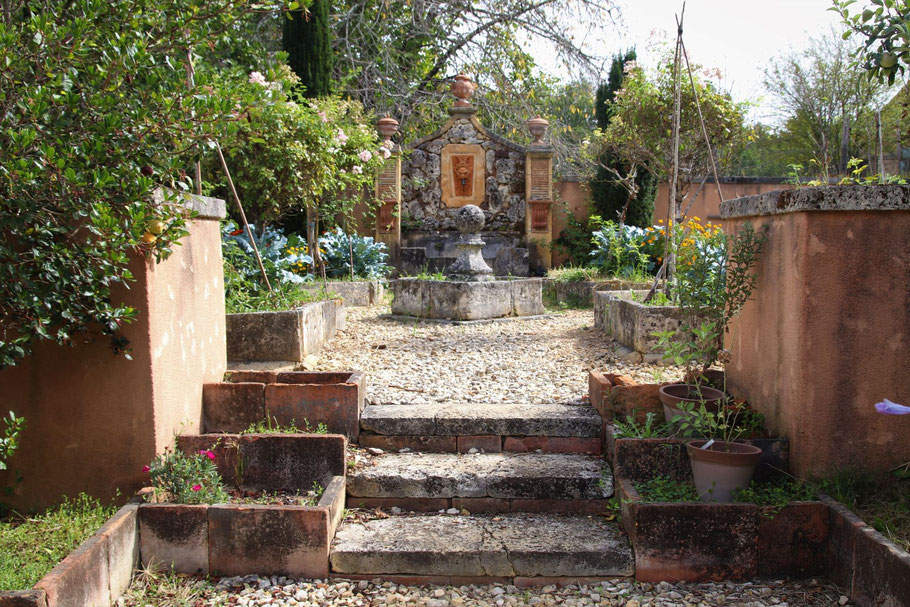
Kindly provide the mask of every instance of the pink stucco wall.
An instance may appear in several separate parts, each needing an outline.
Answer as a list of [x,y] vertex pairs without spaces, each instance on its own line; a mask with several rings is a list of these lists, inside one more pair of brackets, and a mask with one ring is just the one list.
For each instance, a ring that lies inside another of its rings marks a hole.
[[216,218],[191,220],[190,233],[167,260],[159,264],[136,256],[130,264],[136,281],[114,295],[138,310],[139,317],[122,331],[130,341],[132,361],[111,352],[110,339],[99,335],[77,336],[73,348],[38,342],[33,354],[16,366],[0,371],[0,391],[3,411],[11,409],[28,421],[19,450],[9,462],[10,471],[0,474],[0,485],[13,484],[17,472],[23,476],[11,501],[19,508],[38,508],[57,502],[62,494],[71,496],[84,492],[100,497],[112,496],[117,489],[127,495],[148,481],[141,467],[173,443],[176,432],[198,432],[201,419],[201,384],[220,380],[226,368],[224,294],[219,224]]
[[910,406],[910,217],[910,188],[895,187],[889,190],[825,188],[795,192],[790,196],[767,195],[764,212],[739,212],[724,218],[728,229],[737,230],[746,222],[769,225],[768,237],[757,268],[755,293],[733,324],[727,340],[733,358],[727,369],[728,387],[733,394],[743,397],[766,416],[769,429],[791,440],[791,470],[802,476],[830,474],[844,468],[886,470],[910,459],[910,416],[887,416],[875,413],[874,404],[886,398]]

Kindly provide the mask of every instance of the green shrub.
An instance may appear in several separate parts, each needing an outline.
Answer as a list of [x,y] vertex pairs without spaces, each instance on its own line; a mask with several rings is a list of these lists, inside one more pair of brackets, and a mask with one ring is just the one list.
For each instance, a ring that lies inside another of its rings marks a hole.
[[327,276],[333,278],[350,278],[352,274],[356,278],[366,278],[373,279],[384,278],[391,268],[386,263],[388,257],[385,243],[375,242],[372,237],[365,237],[354,234],[346,234],[339,226],[333,231],[328,232],[319,238],[319,244],[325,264]]
[[227,503],[230,498],[224,487],[221,476],[214,463],[215,456],[213,452],[208,450],[188,455],[179,450],[167,450],[164,454],[157,456],[146,470],[149,474],[156,497],[159,501],[182,504],[200,504]]

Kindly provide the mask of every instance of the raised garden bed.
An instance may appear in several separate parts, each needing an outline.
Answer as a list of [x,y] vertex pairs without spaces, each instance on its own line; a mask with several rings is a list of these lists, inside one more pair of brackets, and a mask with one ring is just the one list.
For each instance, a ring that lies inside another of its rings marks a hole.
[[345,315],[341,300],[333,299],[304,305],[296,309],[284,311],[226,314],[226,325],[227,357],[229,361],[284,361],[301,362],[308,355],[318,353],[325,343],[332,339],[337,331],[344,329]]
[[599,291],[609,291],[638,290],[650,288],[650,284],[634,282],[620,279],[587,280],[571,281],[549,278],[543,278],[543,296],[545,300],[573,307],[589,308],[593,306],[594,294]]
[[327,577],[329,546],[343,515],[345,487],[345,437],[337,435],[283,434],[215,435],[181,435],[177,447],[188,453],[209,449],[214,453],[216,466],[226,482],[241,492],[305,493],[317,484],[325,489],[316,506],[275,504],[271,505],[240,503],[197,505],[144,503],[139,506],[140,550],[143,565],[153,561],[181,573],[240,575],[252,572],[319,578]]
[[273,420],[282,425],[315,429],[322,423],[328,432],[343,434],[354,442],[359,435],[360,417],[365,405],[366,387],[366,375],[359,371],[325,372],[227,371],[226,376],[227,382],[203,385],[203,431],[207,433],[229,432],[238,433],[265,419]]
[[[385,289],[383,283],[377,280],[363,280],[359,281],[332,281],[327,284],[328,293],[334,293],[341,297],[344,307],[368,307],[382,304],[385,294]],[[314,291],[320,291],[326,287],[320,282],[301,286],[301,290]]]
[[676,306],[651,306],[635,301],[634,297],[644,297],[648,291],[595,291],[593,295],[595,326],[604,331],[619,343],[638,353],[642,361],[652,363],[661,363],[661,355],[657,347],[658,339],[653,333],[679,329],[682,322],[682,311]]

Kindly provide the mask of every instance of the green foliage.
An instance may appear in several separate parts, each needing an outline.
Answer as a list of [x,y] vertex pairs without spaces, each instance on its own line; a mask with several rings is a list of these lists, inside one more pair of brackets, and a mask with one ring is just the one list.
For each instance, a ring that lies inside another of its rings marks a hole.
[[905,550],[910,551],[910,477],[890,474],[873,473],[857,468],[840,469],[831,477],[821,481],[821,491],[829,495],[849,508],[862,519]]
[[772,518],[791,502],[804,501],[811,501],[817,499],[818,487],[815,483],[805,483],[795,479],[784,478],[780,480],[763,483],[752,482],[747,488],[735,492],[733,501],[739,503],[752,503],[765,507],[762,512],[763,516]]
[[[591,180],[592,208],[599,216],[614,220],[618,220],[629,197],[629,191],[616,181],[617,175],[627,175],[632,167],[609,149],[604,149],[598,159],[595,177]],[[634,49],[623,54],[615,55],[612,61],[607,82],[598,86],[595,104],[596,127],[604,131],[608,128],[614,111],[613,103],[616,93],[621,89],[624,77],[626,64],[636,61],[637,56]],[[626,224],[643,227],[651,224],[657,190],[657,179],[651,174],[643,170],[637,173],[635,180],[638,191],[626,214]]]
[[[747,222],[735,235],[727,235],[718,228],[677,227],[681,232],[677,238],[679,266],[671,289],[671,298],[684,314],[683,322],[679,331],[656,333],[660,340],[658,346],[666,352],[664,358],[686,366],[690,373],[699,362],[706,369],[715,362],[723,346],[723,337],[732,318],[739,313],[751,295],[756,280],[754,266],[759,257],[766,237],[767,227],[757,230]],[[674,335],[679,333],[689,337],[681,343],[673,343]]]
[[834,0],[831,10],[840,14],[844,22],[849,28],[844,34],[844,39],[848,38],[855,32],[861,35],[865,41],[857,53],[862,62],[862,66],[868,73],[870,78],[874,78],[881,82],[887,81],[890,87],[898,77],[903,77],[907,70],[906,65],[910,65],[910,0],[870,0],[870,5],[864,10],[851,15],[849,8],[857,0]]
[[662,422],[658,424],[655,412],[647,412],[644,423],[638,423],[633,415],[626,416],[625,421],[616,419],[613,423],[614,431],[613,433],[615,438],[653,438],[666,437],[672,435],[671,428],[668,424]]
[[590,267],[573,266],[569,267],[554,268],[547,271],[547,278],[560,282],[574,282],[591,281],[596,280],[602,277],[600,271],[596,268]]
[[[600,143],[629,167],[638,167],[659,178],[669,176],[673,158],[672,124],[674,113],[674,69],[672,56],[664,56],[652,76],[637,66],[627,65],[622,87],[616,94],[611,107],[612,116],[608,127],[601,132]],[[722,169],[745,139],[746,131],[743,124],[745,105],[733,102],[728,94],[721,92],[710,81],[694,78],[694,86],[687,76],[681,79],[681,113],[679,159],[680,177],[676,198],[680,201],[687,191],[693,175],[709,173],[709,149],[704,139],[695,100],[697,94],[707,133],[712,145],[720,152],[720,163]],[[700,71],[693,65],[694,73]]]
[[95,532],[117,509],[112,505],[104,506],[98,500],[81,493],[76,499],[64,498],[61,504],[42,513],[26,517],[15,514],[0,522],[0,591],[29,589],[45,575],[61,560]]
[[639,281],[645,280],[649,272],[653,271],[656,264],[648,253],[647,244],[649,233],[645,230],[628,225],[622,226],[611,220],[602,223],[600,229],[592,234],[594,248],[591,254],[591,265],[599,269],[602,274]]
[[274,416],[268,416],[263,420],[252,424],[240,433],[243,434],[297,434],[301,433],[316,434],[328,434],[327,426],[323,423],[319,423],[313,428],[305,418],[303,421],[303,427],[301,428],[296,425],[296,420],[292,419],[289,425],[282,425]]
[[7,470],[7,465],[6,463],[17,449],[19,445],[18,440],[21,433],[25,428],[26,424],[25,419],[21,417],[17,417],[13,411],[10,411],[7,417],[0,419],[4,425],[4,434],[0,439],[0,470]]
[[567,226],[553,242],[553,248],[567,255],[571,264],[583,266],[590,262],[592,252],[594,248],[593,233],[601,228],[603,224],[601,217],[595,214],[589,215],[583,222],[578,220],[575,215],[567,210]]
[[333,87],[333,69],[334,61],[332,45],[332,27],[330,21],[331,6],[329,0],[313,0],[309,11],[301,10],[290,13],[284,23],[282,41],[283,49],[287,52],[289,66],[299,78],[306,97],[319,97],[329,95]]
[[[249,221],[259,226],[260,231],[295,214],[300,215],[308,204],[318,209],[319,216],[326,217],[348,212],[361,197],[360,193],[372,183],[376,169],[391,152],[379,148],[376,131],[358,103],[327,97],[313,100],[301,99],[291,92],[298,79],[284,66],[269,71],[267,75],[253,73],[243,87],[264,97],[255,108],[249,109],[233,135],[224,142],[223,146],[231,174]],[[216,157],[210,157],[208,163],[212,172],[220,180],[212,184],[213,193],[228,200],[232,195]],[[229,205],[233,218],[240,223],[236,205]]]
[[635,483],[635,488],[643,501],[650,503],[691,502],[698,502],[698,495],[694,485],[690,482],[680,482],[664,476],[659,476],[642,483]]
[[413,275],[406,275],[402,278],[413,278],[421,280],[429,280],[438,281],[447,279],[441,271],[437,272],[429,272],[428,268],[424,266],[417,274]]
[[839,181],[837,185],[877,185],[888,184],[907,185],[907,180],[895,175],[884,177],[879,174],[862,176],[869,168],[862,159],[852,158],[847,163],[849,174]]
[[188,456],[180,451],[166,450],[164,454],[157,456],[148,467],[152,486],[156,497],[159,501],[180,504],[202,504],[225,503],[230,499],[224,487],[222,479],[214,462],[215,456],[212,451],[201,451]]
[[[84,0],[61,3],[29,0],[7,5],[0,26],[0,78],[4,83],[0,97],[0,233],[0,367],[11,365],[26,355],[37,338],[70,345],[76,333],[92,330],[115,337],[123,324],[135,319],[137,311],[117,301],[116,289],[134,279],[126,267],[132,252],[164,259],[185,232],[186,211],[174,192],[153,200],[153,191],[163,185],[185,190],[190,186],[185,169],[203,141],[221,135],[237,123],[237,114],[258,100],[232,91],[236,79],[226,72],[217,87],[213,70],[198,64],[194,89],[186,83],[186,62],[228,38],[227,29],[251,8],[229,0],[131,0],[125,3]],[[122,341],[113,343],[117,352],[124,349]]]
[[725,443],[733,443],[746,433],[746,428],[739,421],[740,415],[747,409],[743,403],[730,402],[726,399],[716,408],[709,408],[703,395],[699,383],[694,385],[695,390],[700,402],[692,403],[681,402],[676,405],[684,414],[674,416],[670,423],[680,435],[687,437],[699,437],[705,439],[711,439]]
[[391,268],[386,262],[388,258],[385,243],[377,242],[371,237],[366,237],[355,234],[346,234],[339,226],[333,231],[328,232],[319,238],[319,243],[325,265],[327,276],[334,278],[348,278],[355,277],[377,279],[386,277]]

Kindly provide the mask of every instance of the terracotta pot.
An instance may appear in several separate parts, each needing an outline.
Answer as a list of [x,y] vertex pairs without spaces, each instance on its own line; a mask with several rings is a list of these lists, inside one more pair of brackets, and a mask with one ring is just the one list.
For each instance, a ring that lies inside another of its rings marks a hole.
[[708,441],[700,440],[687,443],[687,447],[697,492],[701,501],[732,502],[733,491],[746,488],[749,484],[762,452],[760,448],[743,443],[715,441],[707,450],[702,448]]
[[[709,411],[717,411],[723,402],[726,395],[722,391],[705,386],[697,387],[691,384],[670,384],[660,387],[659,392],[659,397],[664,409],[666,422],[670,424],[675,416],[685,416],[684,412],[679,406],[680,402],[696,405],[704,399],[706,407]],[[691,397],[700,391],[702,399]]]

